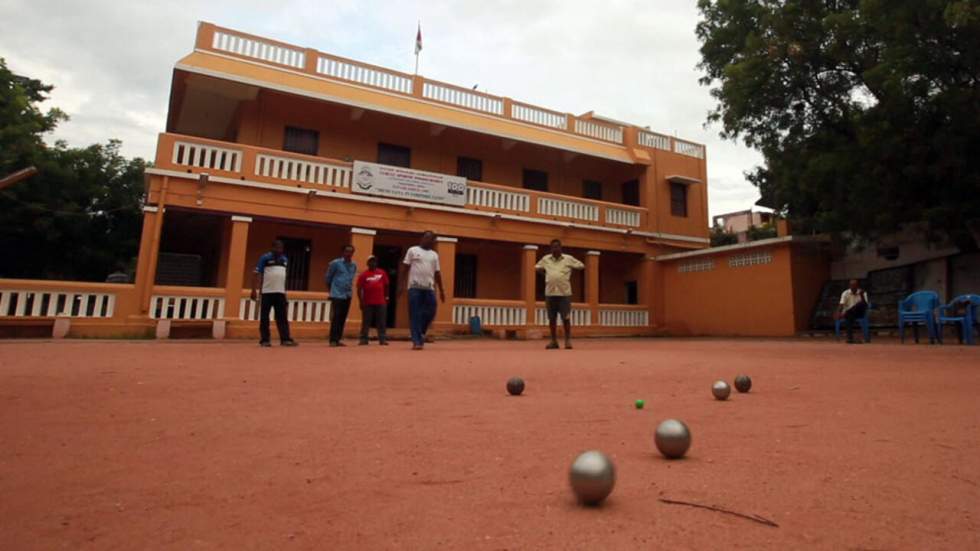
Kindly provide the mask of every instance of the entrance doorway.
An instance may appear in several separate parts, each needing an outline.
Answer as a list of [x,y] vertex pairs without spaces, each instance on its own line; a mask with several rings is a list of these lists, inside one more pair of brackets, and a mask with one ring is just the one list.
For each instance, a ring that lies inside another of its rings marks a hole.
[[375,245],[373,253],[377,260],[378,267],[386,272],[389,278],[389,301],[387,309],[387,327],[391,328],[396,326],[396,322],[398,278],[399,265],[402,260],[402,247],[392,246]]

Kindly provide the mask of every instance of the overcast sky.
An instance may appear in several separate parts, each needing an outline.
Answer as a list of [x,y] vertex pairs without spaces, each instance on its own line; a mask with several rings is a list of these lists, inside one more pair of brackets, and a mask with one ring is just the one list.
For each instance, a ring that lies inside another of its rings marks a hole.
[[704,127],[705,115],[713,105],[707,89],[698,85],[695,0],[649,1],[603,0],[510,0],[481,2],[469,0],[418,1],[412,0],[235,0],[150,2],[145,0],[0,0],[0,19],[6,23],[0,35],[0,54],[14,71],[55,85],[50,102],[72,116],[53,136],[79,146],[121,138],[125,155],[153,158],[157,134],[163,131],[173,64],[192,50],[198,20],[412,73],[416,22],[421,19],[424,45],[419,72],[425,76],[497,94],[576,114],[589,111],[707,144],[710,214],[749,208],[759,196],[742,174],[760,162],[762,156],[742,145],[718,139],[718,126]]

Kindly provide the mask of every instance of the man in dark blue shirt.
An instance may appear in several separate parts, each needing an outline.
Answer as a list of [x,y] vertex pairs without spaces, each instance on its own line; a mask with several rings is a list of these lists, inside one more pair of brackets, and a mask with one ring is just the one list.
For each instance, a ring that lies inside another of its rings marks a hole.
[[344,329],[352,298],[353,288],[353,282],[357,271],[356,265],[352,260],[355,248],[351,245],[345,245],[342,250],[342,256],[330,262],[325,278],[329,293],[331,309],[330,318],[330,346],[345,346],[342,341]]
[[270,347],[270,309],[275,311],[276,323],[282,346],[297,346],[296,342],[291,339],[289,330],[286,293],[285,286],[288,260],[284,253],[284,246],[281,240],[275,240],[272,245],[272,249],[260,257],[253,276],[251,295],[252,301],[257,299],[257,288],[261,288],[260,321],[260,345],[264,347]]

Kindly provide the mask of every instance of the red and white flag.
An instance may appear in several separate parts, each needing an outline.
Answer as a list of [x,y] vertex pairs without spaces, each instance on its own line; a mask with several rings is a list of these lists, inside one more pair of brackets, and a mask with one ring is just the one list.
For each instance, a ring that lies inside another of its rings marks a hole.
[[419,23],[415,45],[415,55],[418,55],[422,49],[423,46],[422,41],[422,37],[420,23]]

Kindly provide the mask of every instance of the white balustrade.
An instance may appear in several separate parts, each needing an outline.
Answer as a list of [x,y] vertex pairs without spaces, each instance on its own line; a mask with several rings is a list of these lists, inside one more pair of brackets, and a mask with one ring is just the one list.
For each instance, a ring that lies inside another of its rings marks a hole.
[[645,327],[649,325],[648,320],[648,310],[643,310],[599,309],[599,321],[601,326],[608,327]]
[[693,157],[700,159],[704,159],[704,148],[702,145],[675,139],[674,142],[674,151],[677,153]]
[[0,289],[0,318],[43,317],[55,317],[62,316],[84,318],[109,318],[113,316],[116,297],[114,293],[59,290],[30,290]]
[[503,115],[503,100],[452,86],[443,85],[429,82],[425,82],[423,88],[423,97],[458,106],[498,115]]
[[332,58],[320,56],[317,61],[317,73],[327,76],[405,94],[413,94],[413,81],[410,77],[394,72],[347,62]]
[[471,317],[480,317],[482,327],[507,326],[524,326],[526,322],[526,309],[521,306],[503,306],[456,304],[453,309],[453,320],[456,325],[468,325]]
[[639,227],[641,219],[640,213],[637,211],[611,207],[607,207],[605,213],[606,223],[634,227]]
[[350,188],[352,171],[350,167],[304,160],[288,157],[283,157],[266,154],[257,154],[255,165],[255,175],[298,182],[345,188]]
[[211,320],[223,317],[224,313],[224,299],[220,297],[165,295],[155,295],[151,297],[149,316],[153,319],[186,320]]
[[566,114],[518,103],[513,103],[511,107],[511,115],[513,119],[548,127],[563,130],[567,129],[567,116]]
[[212,44],[212,48],[252,58],[275,63],[301,69],[305,68],[305,54],[303,50],[291,48],[268,42],[240,36],[219,31],[215,31]]
[[[572,325],[577,326],[591,326],[591,311],[587,308],[579,308],[573,307],[570,316]],[[537,325],[548,325],[547,307],[537,307],[535,319]],[[559,313],[558,321],[560,324],[561,318]]]
[[623,131],[622,127],[599,124],[591,121],[576,119],[575,124],[575,133],[602,140],[623,144]]
[[[297,299],[289,298],[287,308],[287,318],[289,322],[329,323],[330,313],[330,301],[325,299]],[[260,317],[259,307],[261,301],[242,298],[240,302],[239,319],[244,320],[257,321]],[[270,313],[270,319],[275,321],[275,314],[273,309]]]
[[677,269],[679,273],[701,272],[714,270],[715,264],[715,260],[708,258],[710,259],[696,259],[678,263]]
[[176,141],[173,147],[172,163],[179,165],[232,172],[240,172],[243,153],[239,150],[190,142]]
[[745,267],[754,265],[767,264],[772,262],[772,255],[769,250],[755,252],[742,254],[731,255],[728,262],[730,267]]
[[599,222],[599,207],[592,204],[568,200],[546,197],[539,197],[538,202],[538,214],[544,215],[565,217],[595,222]]
[[523,212],[529,212],[530,208],[530,197],[527,193],[512,192],[469,185],[467,188],[467,204],[482,207]]
[[667,151],[671,151],[670,138],[667,136],[650,132],[640,131],[638,139],[639,143],[644,146],[663,150]]

